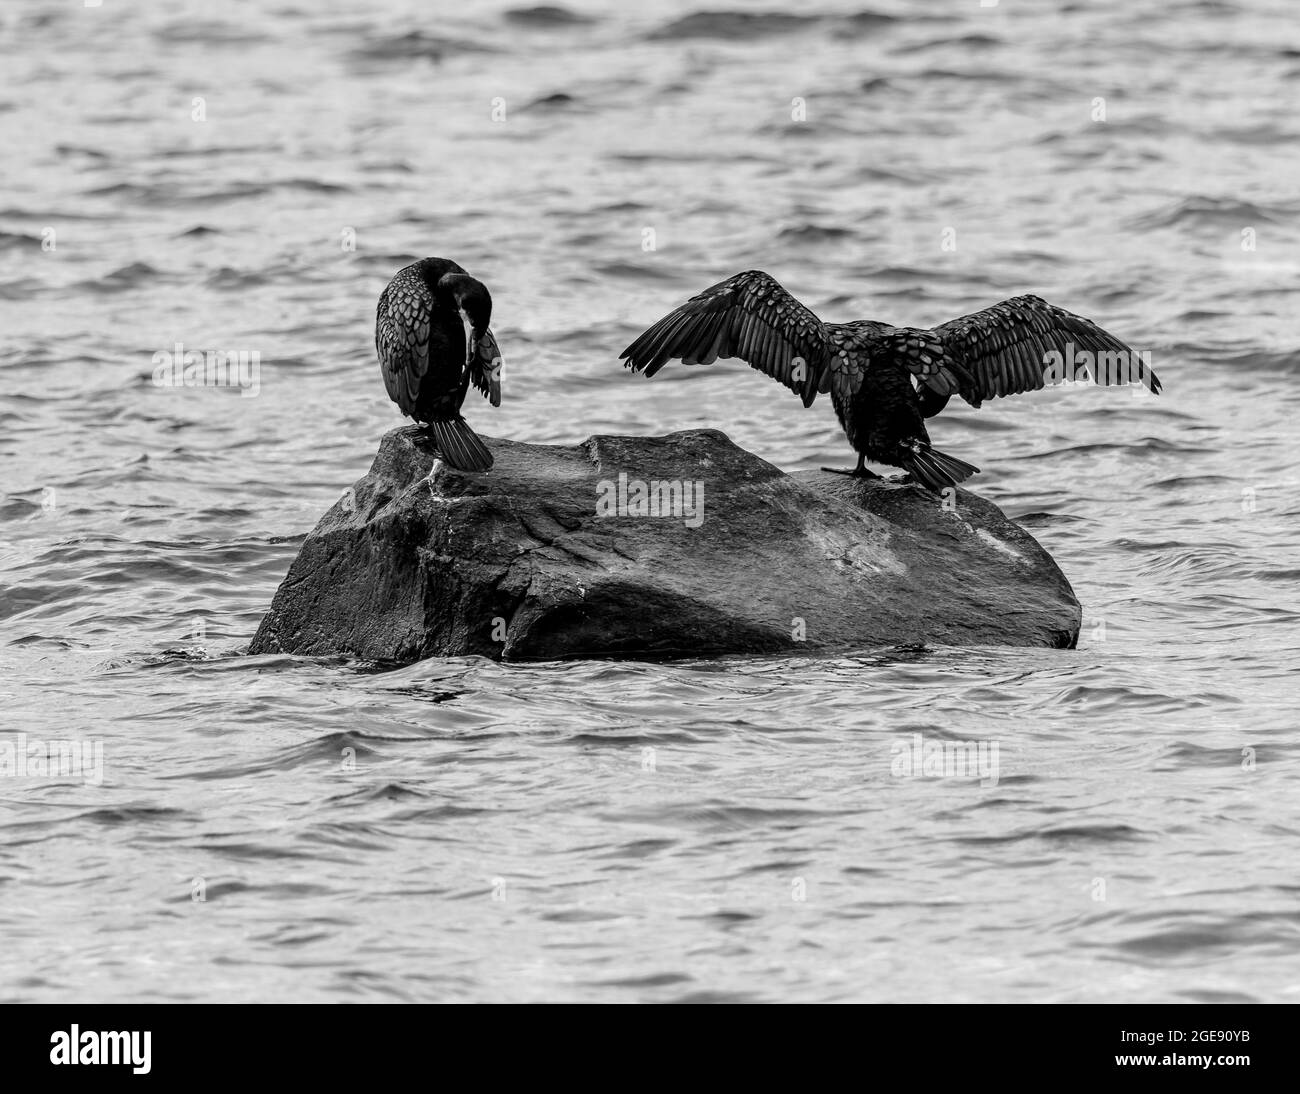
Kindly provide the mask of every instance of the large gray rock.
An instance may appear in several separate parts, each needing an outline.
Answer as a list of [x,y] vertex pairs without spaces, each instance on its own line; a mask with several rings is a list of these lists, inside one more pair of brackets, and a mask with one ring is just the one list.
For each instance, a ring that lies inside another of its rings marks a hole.
[[[576,446],[544,446],[486,438],[497,463],[486,475],[459,474],[442,463],[416,426],[386,434],[371,470],[331,508],[305,540],[250,647],[250,653],[346,654],[402,663],[428,656],[478,654],[512,661],[588,656],[645,657],[788,651],[831,651],[919,642],[1071,647],[1077,639],[1081,612],[1067,579],[1037,542],[990,503],[962,490],[943,500],[914,484],[858,480],[819,471],[787,475],[713,430],[692,430],[655,438],[595,436]],[[649,486],[666,515],[648,515],[636,482]]]

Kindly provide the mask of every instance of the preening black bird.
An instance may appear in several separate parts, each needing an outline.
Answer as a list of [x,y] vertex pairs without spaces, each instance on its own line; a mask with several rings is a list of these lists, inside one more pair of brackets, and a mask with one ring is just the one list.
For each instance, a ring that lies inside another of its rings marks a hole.
[[980,469],[932,448],[924,420],[940,412],[954,393],[976,408],[983,400],[1039,389],[1048,384],[1081,377],[1081,360],[1094,382],[1110,385],[1139,382],[1154,394],[1161,390],[1160,382],[1144,361],[1125,344],[1089,320],[1026,294],[929,329],[898,327],[866,320],[840,324],[824,323],[765,272],[747,270],[705,290],[648,328],[619,355],[630,369],[652,376],[674,357],[687,365],[709,364],[719,358],[739,358],[784,384],[810,406],[818,394],[829,391],[840,423],[859,457],[856,468],[840,472],[860,477],[878,477],[864,467],[866,460],[903,468],[936,493],[966,479]]
[[[445,463],[461,471],[487,471],[493,464],[492,454],[459,413],[471,382],[495,407],[500,405],[501,354],[489,326],[493,304],[487,288],[453,261],[428,257],[399,271],[380,295],[376,318],[376,348],[387,392],[405,415],[426,424]],[[464,322],[471,330],[467,345]]]

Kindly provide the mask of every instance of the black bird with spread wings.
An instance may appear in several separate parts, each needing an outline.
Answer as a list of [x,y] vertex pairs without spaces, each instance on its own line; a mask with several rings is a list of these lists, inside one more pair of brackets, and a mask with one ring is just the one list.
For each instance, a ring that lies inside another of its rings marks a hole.
[[[426,258],[399,271],[380,295],[376,318],[376,347],[387,392],[405,415],[426,424],[444,461],[461,471],[487,471],[493,466],[492,454],[459,413],[471,382],[495,407],[500,405],[500,352],[489,326],[493,303],[486,287],[449,259]],[[467,344],[463,317],[470,323],[471,333]]]
[[968,478],[979,469],[933,448],[923,420],[940,412],[954,393],[976,408],[986,399],[1016,394],[1081,376],[1080,362],[1092,362],[1086,373],[1103,385],[1137,382],[1157,394],[1161,383],[1142,359],[1119,340],[1092,322],[1031,295],[1019,296],[930,329],[896,327],[877,322],[824,323],[763,271],[746,271],[703,291],[647,329],[620,354],[629,368],[652,376],[674,357],[688,365],[709,364],[719,358],[739,358],[787,386],[809,407],[819,393],[829,392],[840,422],[859,458],[855,470],[839,472],[859,477],[878,477],[864,467],[866,460],[903,468],[936,493]]

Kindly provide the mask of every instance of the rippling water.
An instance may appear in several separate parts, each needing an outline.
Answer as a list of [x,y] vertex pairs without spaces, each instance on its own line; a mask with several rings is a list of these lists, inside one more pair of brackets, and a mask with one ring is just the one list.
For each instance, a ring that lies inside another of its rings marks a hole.
[[[721,14],[696,0],[528,8],[400,3],[65,5],[11,0],[0,13],[2,492],[0,499],[0,743],[70,741],[102,748],[102,779],[14,773],[0,782],[0,991],[11,1000],[1295,1000],[1300,987],[1297,903],[1300,518],[1300,249],[1300,46],[1290,3],[839,4]],[[946,414],[932,427],[938,445],[985,469],[971,485],[1029,528],[1057,558],[1085,606],[1079,650],[872,650],[841,658],[504,666],[476,659],[431,661],[388,673],[345,661],[241,656],[303,536],[399,422],[373,361],[373,301],[396,268],[427,253],[454,257],[492,287],[508,388],[499,412],[476,402],[470,420],[488,433],[547,443],[711,425],[787,470],[852,460],[826,400],[810,410],[741,364],[668,369],[651,383],[622,373],[616,354],[641,328],[702,287],[743,268],[766,268],[823,316],[929,325],[1026,290],[1093,317],[1151,355],[1167,389],[1159,399],[1075,387]],[[260,353],[256,392],[153,386],[154,353],[185,348]],[[917,739],[998,746],[998,779],[898,777],[899,752]]]

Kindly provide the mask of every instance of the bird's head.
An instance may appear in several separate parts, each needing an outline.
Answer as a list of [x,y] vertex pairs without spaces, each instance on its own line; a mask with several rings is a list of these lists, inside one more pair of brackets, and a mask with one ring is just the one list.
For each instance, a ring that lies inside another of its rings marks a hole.
[[451,298],[469,323],[475,335],[479,335],[487,329],[490,323],[492,310],[492,300],[487,288],[476,279],[464,273],[452,272],[440,278],[437,285],[438,291]]

